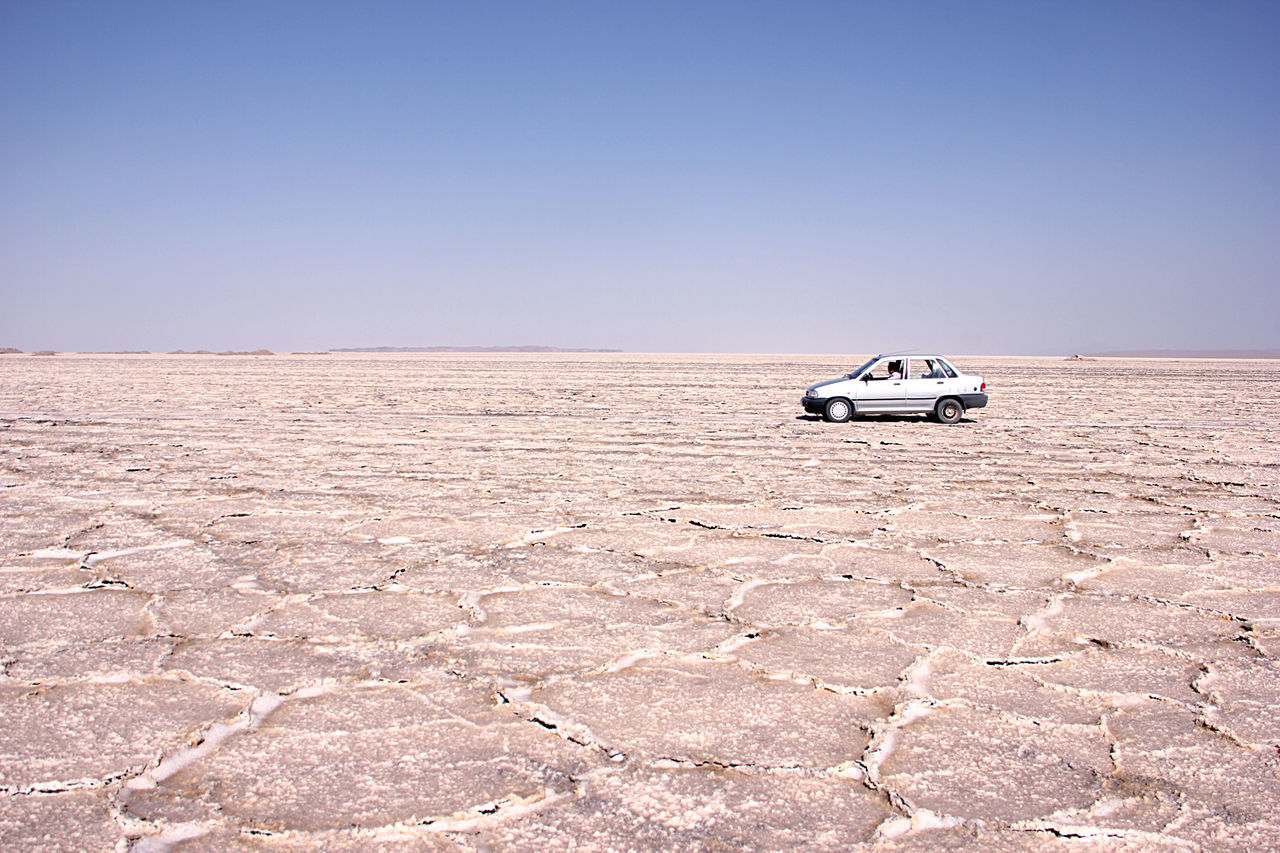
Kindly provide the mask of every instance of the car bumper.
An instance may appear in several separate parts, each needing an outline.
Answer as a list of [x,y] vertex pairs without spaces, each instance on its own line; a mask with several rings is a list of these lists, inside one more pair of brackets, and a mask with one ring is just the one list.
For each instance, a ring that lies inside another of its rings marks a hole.
[[988,395],[984,393],[975,393],[971,394],[963,394],[959,395],[961,401],[966,409],[981,408],[986,406],[988,402]]

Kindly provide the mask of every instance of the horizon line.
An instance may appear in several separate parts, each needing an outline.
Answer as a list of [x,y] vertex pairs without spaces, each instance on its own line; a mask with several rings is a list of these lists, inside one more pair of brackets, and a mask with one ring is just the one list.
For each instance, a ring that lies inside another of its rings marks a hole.
[[[819,357],[867,354],[861,352],[835,353],[763,351],[733,351],[627,350],[623,349],[562,347],[540,345],[490,346],[467,346],[393,347],[337,347],[324,350],[286,350],[274,351],[269,349],[212,351],[204,349],[192,350],[179,349],[162,352],[147,350],[53,350],[49,349],[26,351],[12,347],[0,347],[0,355],[54,356],[59,355],[174,355],[249,356],[355,354],[548,354],[658,355],[663,354],[698,355],[802,355]],[[1090,358],[1213,359],[1265,360],[1280,359],[1280,348],[1214,349],[1184,349],[1152,348],[1148,349],[1098,351],[1067,353],[986,353],[985,357],[1083,359]],[[966,357],[983,357],[982,353],[962,353]]]

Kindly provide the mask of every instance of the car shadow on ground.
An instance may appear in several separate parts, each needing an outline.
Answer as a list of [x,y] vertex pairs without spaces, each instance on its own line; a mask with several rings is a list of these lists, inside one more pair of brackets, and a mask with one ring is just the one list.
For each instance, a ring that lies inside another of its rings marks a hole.
[[[851,418],[847,423],[851,424],[859,422],[900,423],[910,422],[929,423],[939,423],[927,415],[905,414],[859,414]],[[808,414],[796,415],[795,420],[820,423],[824,422],[821,415]],[[963,416],[956,424],[974,424],[976,420]]]

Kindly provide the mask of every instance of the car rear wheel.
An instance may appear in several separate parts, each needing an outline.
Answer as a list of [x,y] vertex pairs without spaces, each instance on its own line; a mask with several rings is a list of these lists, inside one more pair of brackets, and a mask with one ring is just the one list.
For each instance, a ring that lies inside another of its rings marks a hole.
[[824,410],[824,417],[826,421],[836,423],[842,423],[848,421],[851,417],[853,413],[853,408],[850,402],[842,398],[833,398],[826,403]]
[[964,408],[960,402],[952,398],[948,398],[939,401],[936,405],[935,410],[935,416],[939,422],[946,424],[953,424],[959,421],[964,413]]

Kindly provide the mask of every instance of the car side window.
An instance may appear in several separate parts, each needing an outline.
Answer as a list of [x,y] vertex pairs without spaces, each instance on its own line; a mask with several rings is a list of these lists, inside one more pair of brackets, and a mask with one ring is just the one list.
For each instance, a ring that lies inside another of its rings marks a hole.
[[938,365],[932,359],[924,359],[914,358],[910,360],[909,373],[909,378],[914,379],[920,379],[939,378],[943,375]]
[[874,380],[902,379],[906,365],[906,359],[893,358],[881,360],[863,374],[864,379]]

